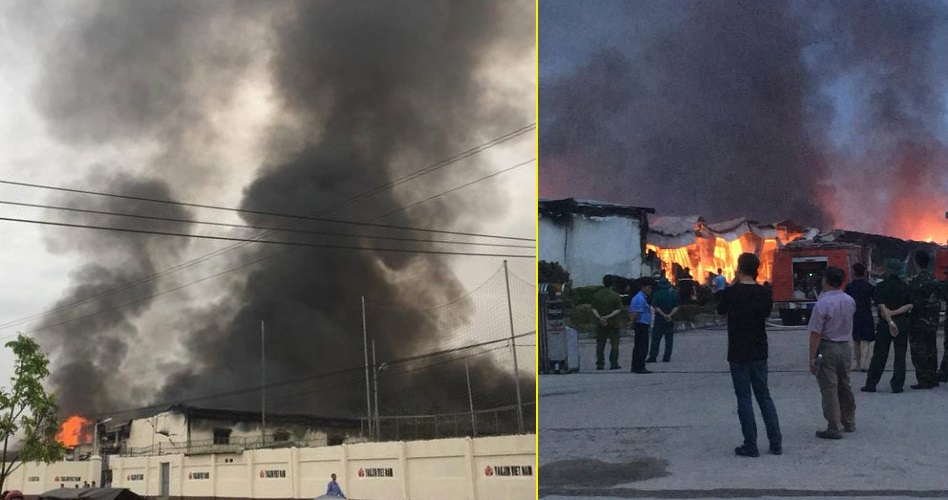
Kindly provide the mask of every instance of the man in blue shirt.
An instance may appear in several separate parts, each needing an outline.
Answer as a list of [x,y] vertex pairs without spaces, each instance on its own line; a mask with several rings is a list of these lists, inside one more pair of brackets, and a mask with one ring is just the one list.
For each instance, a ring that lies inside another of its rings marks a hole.
[[727,282],[725,277],[723,276],[723,272],[721,268],[717,268],[717,274],[713,281],[714,293],[716,298],[720,299],[720,293],[723,292],[726,287]]
[[337,478],[336,474],[332,473],[331,476],[331,480],[328,484],[326,495],[329,496],[339,497],[344,499],[346,498],[336,480]]
[[641,290],[633,297],[629,310],[632,317],[631,321],[634,329],[634,340],[631,372],[642,374],[653,373],[646,369],[645,363],[649,348],[649,330],[651,323],[651,308],[647,297],[651,295],[654,284],[652,278],[643,278],[639,281]]

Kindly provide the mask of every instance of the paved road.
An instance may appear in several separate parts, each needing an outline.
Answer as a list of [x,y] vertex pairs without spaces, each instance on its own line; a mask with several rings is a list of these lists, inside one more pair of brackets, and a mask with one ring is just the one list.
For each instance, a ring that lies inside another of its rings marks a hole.
[[[594,344],[586,341],[582,346],[582,373],[567,375],[546,375],[539,377],[540,425],[539,449],[541,494],[546,499],[584,498],[783,498],[800,496],[826,498],[891,498],[948,497],[948,387],[895,394],[888,392],[888,372],[874,395],[856,391],[857,431],[840,441],[818,440],[813,433],[824,426],[815,378],[807,370],[807,332],[801,328],[773,328],[769,333],[771,348],[770,383],[784,434],[784,456],[765,454],[755,459],[734,456],[733,449],[742,441],[726,359],[726,330],[715,328],[678,333],[671,362],[648,365],[657,372],[648,376],[628,373],[631,343],[621,346],[622,372],[594,372]],[[758,412],[759,444],[766,450],[766,439]],[[865,373],[852,373],[854,387],[863,385]],[[914,372],[910,370],[907,382],[914,383]]]

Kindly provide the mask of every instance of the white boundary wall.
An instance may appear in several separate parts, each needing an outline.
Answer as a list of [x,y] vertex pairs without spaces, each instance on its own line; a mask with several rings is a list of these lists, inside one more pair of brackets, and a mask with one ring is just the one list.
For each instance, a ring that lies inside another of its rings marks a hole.
[[[201,498],[311,499],[324,494],[332,473],[337,474],[339,484],[349,499],[466,499],[515,500],[536,498],[536,439],[535,435],[471,438],[463,438],[423,441],[351,444],[331,447],[248,450],[238,454],[195,455],[187,456],[181,454],[134,457],[110,457],[114,487],[126,487],[143,496],[155,498],[160,495],[160,471],[162,462],[169,464],[169,497]],[[31,496],[59,486],[54,474],[82,476],[84,480],[98,479],[98,460],[83,462],[63,462],[50,465],[44,474],[29,467],[21,477],[33,476],[43,478],[19,489],[18,481],[7,483]],[[60,470],[64,463],[70,467],[85,466],[81,473],[67,467]]]
[[83,483],[95,481],[99,485],[101,474],[101,460],[96,459],[85,461],[64,461],[47,464],[30,462],[23,463],[9,476],[4,484],[4,489],[11,490],[16,489],[22,491],[26,495],[38,495],[49,490],[59,488],[61,483],[68,488],[72,488],[76,486],[82,487]]

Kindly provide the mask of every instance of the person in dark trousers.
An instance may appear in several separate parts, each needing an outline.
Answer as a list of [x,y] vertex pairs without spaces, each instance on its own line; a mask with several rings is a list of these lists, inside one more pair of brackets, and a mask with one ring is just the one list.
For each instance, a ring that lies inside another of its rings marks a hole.
[[634,331],[634,340],[631,372],[641,374],[653,373],[645,368],[645,363],[649,348],[649,332],[652,316],[651,306],[648,302],[648,296],[652,294],[653,282],[651,278],[640,278],[640,290],[633,298],[629,310]]
[[872,303],[874,288],[866,279],[866,267],[860,263],[852,265],[853,279],[845,288],[845,293],[854,299],[856,306],[853,321],[853,338],[855,350],[855,371],[867,371],[873,343],[875,339],[875,327],[872,312]]
[[894,345],[893,371],[890,386],[893,393],[903,393],[906,370],[906,353],[908,344],[909,314],[912,308],[908,287],[902,279],[903,271],[902,262],[896,259],[888,259],[885,263],[886,272],[883,280],[876,285],[874,292],[874,301],[878,310],[879,318],[873,355],[869,367],[866,382],[860,391],[867,392],[875,392],[887,362],[890,349],[890,345]]
[[674,326],[673,316],[678,311],[678,296],[671,288],[670,282],[664,278],[660,278],[658,285],[658,289],[654,294],[652,302],[655,318],[647,363],[654,363],[657,359],[660,342],[664,337],[665,343],[662,362],[669,362],[673,348]]
[[920,270],[909,282],[912,310],[909,327],[909,341],[911,357],[916,372],[917,384],[910,387],[913,389],[931,389],[939,385],[937,357],[937,329],[939,324],[942,298],[945,294],[943,285],[928,269],[931,256],[924,250],[920,250],[915,253],[915,263]]
[[760,262],[755,254],[745,253],[738,258],[737,281],[722,292],[717,308],[718,314],[727,315],[728,341],[728,360],[738,408],[738,414],[744,440],[743,444],[735,449],[737,456],[758,457],[756,420],[753,407],[752,392],[758,403],[766,429],[771,453],[778,455],[782,454],[782,438],[776,409],[768,388],[768,347],[765,323],[772,310],[773,304],[770,294],[760,285],[756,283]]
[[855,432],[855,402],[850,383],[849,373],[852,361],[852,352],[849,342],[852,336],[853,318],[856,308],[855,301],[841,290],[845,277],[845,271],[835,266],[829,266],[823,271],[822,284],[823,291],[813,309],[808,326],[810,333],[809,351],[810,357],[810,370],[816,377],[821,393],[823,414],[827,422],[827,429],[816,432],[816,437],[824,439],[842,439],[842,432]]
[[620,329],[622,321],[623,306],[620,295],[615,289],[618,285],[613,276],[607,275],[603,279],[604,288],[596,292],[592,298],[592,311],[598,322],[596,326],[596,354],[597,358],[596,365],[596,370],[603,370],[605,363],[604,354],[606,341],[610,342],[610,370],[620,369],[618,362],[619,351]]

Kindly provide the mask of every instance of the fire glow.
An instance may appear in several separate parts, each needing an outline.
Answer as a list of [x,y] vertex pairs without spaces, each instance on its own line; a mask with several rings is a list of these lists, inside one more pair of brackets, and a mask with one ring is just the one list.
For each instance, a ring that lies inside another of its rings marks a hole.
[[71,416],[61,424],[60,429],[56,436],[57,441],[67,447],[74,447],[81,443],[90,441],[91,437],[91,422],[88,420],[78,415]]
[[756,253],[761,261],[758,278],[758,282],[771,281],[773,261],[778,242],[774,239],[762,239],[762,248],[756,249],[758,243],[745,238],[741,238],[728,242],[722,238],[717,237],[712,240],[703,240],[685,247],[670,249],[661,248],[652,244],[647,244],[646,249],[655,252],[662,261],[666,276],[674,283],[675,277],[673,270],[675,264],[682,269],[689,268],[694,279],[701,283],[707,282],[712,274],[716,274],[718,268],[722,269],[722,273],[730,283],[734,279],[738,258],[743,252]]

